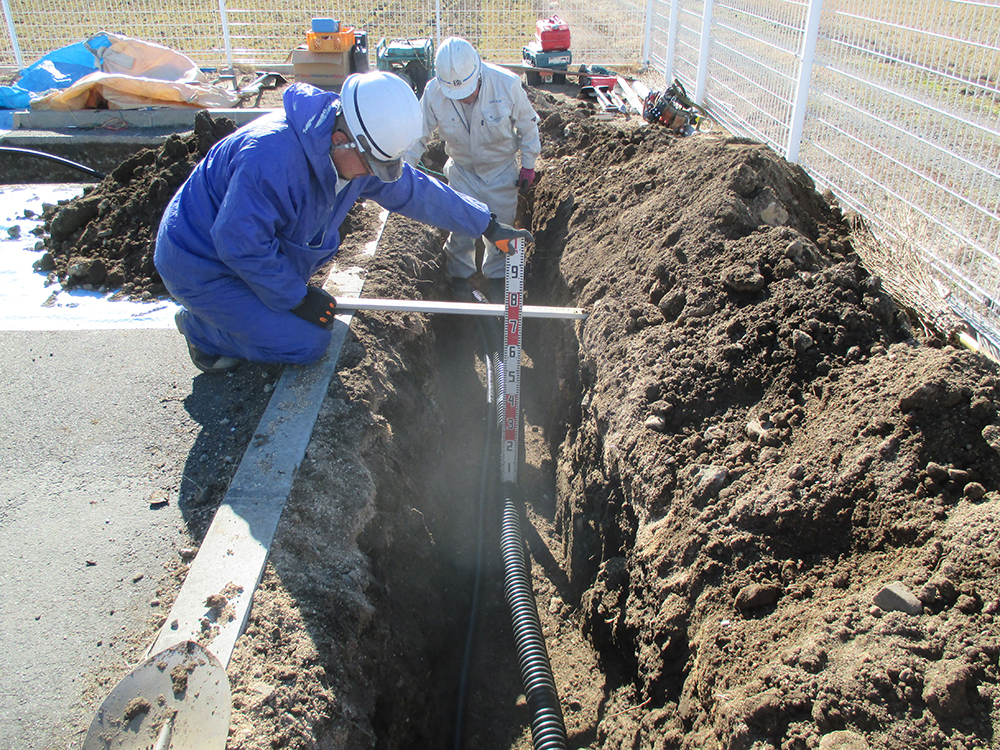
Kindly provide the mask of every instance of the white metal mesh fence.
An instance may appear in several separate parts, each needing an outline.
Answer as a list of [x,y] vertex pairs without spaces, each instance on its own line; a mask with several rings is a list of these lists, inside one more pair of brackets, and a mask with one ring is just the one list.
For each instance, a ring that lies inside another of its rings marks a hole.
[[238,3],[206,0],[4,0],[8,34],[0,36],[0,66],[24,67],[57,48],[85,39],[102,30],[162,44],[183,53],[204,67],[253,66],[285,62],[292,50],[303,43],[313,17],[333,17],[368,33],[370,55],[381,38],[432,38],[436,43],[447,35],[462,35],[475,45],[485,59],[503,63],[520,63],[522,47],[534,38],[535,20],[557,13],[571,26],[573,54],[575,61],[633,67],[639,62],[645,12],[645,0],[608,0],[598,8],[583,0],[567,0],[554,10],[548,0],[351,0],[332,7],[327,3],[280,0],[242,0]]
[[755,3],[750,0],[730,0],[714,3],[712,11],[711,48],[717,62],[712,71],[712,102],[718,101],[719,116],[733,127],[739,122],[744,131],[782,151],[787,140],[799,66],[797,57],[806,8],[802,2]]
[[817,55],[823,64],[816,69],[801,151],[802,160],[821,183],[831,188],[842,200],[866,214],[884,241],[904,252],[914,253],[969,309],[997,319],[994,300],[1000,288],[1000,94],[997,83],[1000,70],[1000,5],[966,1],[885,3],[832,0],[824,10]]
[[[1000,1],[991,0],[652,0],[649,58],[666,79],[677,76],[730,132],[760,140],[806,168],[821,189],[831,189],[845,206],[863,214],[875,234],[896,256],[913,258],[913,264],[895,263],[936,280],[942,291],[937,303],[950,305],[987,338],[987,347],[1000,347]],[[913,287],[929,288],[922,277]]]

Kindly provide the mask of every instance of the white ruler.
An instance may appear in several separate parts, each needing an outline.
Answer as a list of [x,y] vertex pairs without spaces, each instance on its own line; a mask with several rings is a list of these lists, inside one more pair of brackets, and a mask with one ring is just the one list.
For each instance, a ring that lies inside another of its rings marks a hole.
[[524,249],[526,243],[522,238],[511,242],[512,250],[506,254],[505,287],[504,374],[505,381],[504,388],[505,412],[502,446],[501,482],[516,484],[519,446],[519,400],[522,339]]

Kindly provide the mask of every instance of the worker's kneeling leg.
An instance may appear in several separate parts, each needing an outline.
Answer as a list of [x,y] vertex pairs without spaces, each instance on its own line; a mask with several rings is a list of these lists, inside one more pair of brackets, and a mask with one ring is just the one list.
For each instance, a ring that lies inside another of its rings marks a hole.
[[243,283],[237,282],[222,294],[182,300],[189,313],[181,319],[182,332],[190,342],[200,349],[213,354],[221,354],[257,362],[270,362],[292,364],[308,364],[322,357],[330,346],[331,332],[301,319],[289,311],[273,311],[265,305]]

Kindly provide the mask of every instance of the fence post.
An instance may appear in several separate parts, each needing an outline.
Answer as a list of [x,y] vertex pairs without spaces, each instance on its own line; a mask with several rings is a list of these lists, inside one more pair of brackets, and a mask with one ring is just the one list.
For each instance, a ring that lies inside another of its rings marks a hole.
[[224,40],[224,45],[226,54],[227,66],[228,71],[234,71],[233,62],[232,48],[225,0],[219,0],[219,8]]
[[803,134],[805,116],[812,74],[822,6],[822,0],[810,0],[807,12],[806,27],[804,31],[799,74],[793,107],[786,150],[786,161],[797,163]]
[[700,105],[704,104],[704,98],[706,86],[709,57],[711,21],[713,6],[713,0],[704,0],[704,9],[701,32],[701,37],[695,94],[695,102]]
[[641,63],[643,67],[649,67],[651,55],[651,41],[652,29],[653,7],[655,0],[647,0],[646,7]]
[[678,20],[679,14],[679,0],[671,0],[668,33],[668,38],[665,65],[665,87],[667,88],[671,85],[673,78],[673,72]]
[[21,52],[17,38],[10,9],[8,0],[2,0],[3,10],[13,51],[18,69],[23,69],[23,62]]
[[435,32],[436,36],[435,45],[435,50],[439,49],[441,44],[441,20],[440,16],[441,8],[440,0],[436,0],[435,5]]

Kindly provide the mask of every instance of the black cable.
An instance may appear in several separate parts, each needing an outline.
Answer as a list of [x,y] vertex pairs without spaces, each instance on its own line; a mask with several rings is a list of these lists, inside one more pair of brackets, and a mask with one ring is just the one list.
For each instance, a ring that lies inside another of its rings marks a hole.
[[500,404],[498,383],[502,382],[492,368],[488,336],[480,318],[479,330],[481,335],[486,362],[487,382],[487,404],[485,420],[485,433],[477,524],[477,548],[472,601],[460,674],[454,738],[454,750],[461,750],[463,738],[463,727],[468,686],[468,675],[470,670],[478,617],[479,600],[482,581],[484,525],[485,509],[491,471],[490,467],[496,463],[490,461],[495,450],[493,440],[498,427],[493,421],[500,407],[494,407],[494,403]]
[[4,146],[0,146],[0,153],[15,153],[42,158],[79,170],[96,177],[102,180],[106,175],[98,171],[86,166],[58,156],[35,150],[17,147]]

